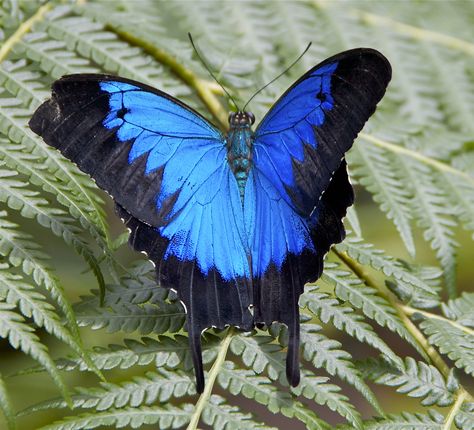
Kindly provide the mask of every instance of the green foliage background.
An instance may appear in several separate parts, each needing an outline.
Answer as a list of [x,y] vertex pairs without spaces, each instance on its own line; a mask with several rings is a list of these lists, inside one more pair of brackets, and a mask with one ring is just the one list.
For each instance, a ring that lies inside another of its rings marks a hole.
[[[473,290],[474,172],[474,2],[412,2],[316,1],[293,2],[228,2],[95,1],[55,2],[3,0],[0,7],[0,308],[0,406],[4,414],[3,428],[80,429],[107,426],[115,427],[248,429],[285,428],[428,429],[474,429],[474,294]],[[293,69],[258,96],[251,107],[258,121],[282,91],[298,76],[319,61],[342,50],[360,46],[379,48],[393,64],[393,80],[375,116],[368,122],[347,158],[358,198],[346,221],[350,236],[329,254],[324,275],[301,296],[303,377],[298,388],[289,388],[284,377],[285,327],[274,325],[269,332],[257,330],[250,335],[231,329],[222,332],[208,331],[204,344],[207,373],[206,392],[196,396],[181,306],[173,295],[155,285],[151,265],[126,249],[126,233],[112,214],[110,199],[97,189],[93,181],[39,139],[26,126],[31,113],[49,95],[51,82],[67,73],[102,72],[118,74],[153,85],[185,101],[214,121],[225,125],[229,103],[195,57],[185,35],[190,30],[215,72],[238,100],[246,100],[251,93],[275,76],[312,40],[312,48]],[[106,289],[105,306],[99,307],[100,291]]]

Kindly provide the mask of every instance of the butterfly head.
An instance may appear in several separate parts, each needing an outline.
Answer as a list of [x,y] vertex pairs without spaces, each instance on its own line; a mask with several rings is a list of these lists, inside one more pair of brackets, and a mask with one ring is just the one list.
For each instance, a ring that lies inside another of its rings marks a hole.
[[237,111],[239,112],[230,112],[228,120],[229,124],[232,128],[248,128],[255,123],[255,118],[252,112]]

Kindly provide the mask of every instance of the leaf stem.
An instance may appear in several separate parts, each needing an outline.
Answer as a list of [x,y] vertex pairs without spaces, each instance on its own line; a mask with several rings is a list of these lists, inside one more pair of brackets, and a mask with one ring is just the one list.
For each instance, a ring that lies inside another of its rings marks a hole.
[[30,18],[20,25],[16,31],[7,39],[0,49],[0,63],[4,61],[16,43],[18,43],[32,28],[35,23],[42,20],[44,15],[49,11],[52,7],[51,3],[47,3],[39,8]]
[[[367,285],[377,290],[381,296],[387,300],[393,306],[403,323],[424,351],[431,361],[443,375],[447,379],[450,374],[450,369],[441,356],[429,343],[427,339],[414,323],[410,320],[409,316],[421,311],[408,307],[399,302],[390,290],[384,285],[377,282],[364,270],[363,266],[349,256],[346,252],[342,252],[333,247],[332,250],[341,261],[362,281]],[[466,399],[471,399],[474,397],[461,386],[457,392],[458,398],[462,396]]]
[[[356,8],[347,8],[348,14],[360,20],[361,22],[369,25],[382,27],[385,29],[389,29],[395,32],[409,37],[416,40],[420,40],[432,42],[446,47],[450,49],[454,49],[465,53],[474,56],[474,44],[465,40],[447,34],[426,29],[398,21],[391,18],[376,14],[367,12]],[[312,0],[317,7],[324,9],[330,7],[334,2],[319,0]]]
[[446,417],[442,430],[450,430],[453,422],[462,405],[469,395],[466,391],[461,391],[463,392],[460,392],[453,406],[450,410],[448,415]]
[[474,336],[474,330],[470,328],[442,316],[425,311],[417,309],[411,307],[406,305],[400,304],[400,306],[403,310],[406,315],[411,316],[415,314],[419,314],[424,316],[428,318],[440,320],[446,322],[469,335]]
[[458,50],[470,55],[474,56],[474,44],[459,38],[451,36],[446,34],[425,29],[397,21],[391,18],[385,17],[357,9],[351,9],[349,13],[358,18],[363,22],[370,25],[380,26],[386,29],[388,28],[416,40],[423,40],[436,43],[445,47]]
[[217,376],[225,360],[227,353],[229,347],[234,334],[234,329],[230,326],[220,346],[220,349],[210,371],[209,372],[204,391],[200,396],[198,402],[197,402],[189,424],[186,430],[196,430],[202,413],[209,400]]
[[216,89],[214,84],[200,78],[192,71],[176,60],[176,58],[164,50],[141,38],[127,31],[109,23],[104,27],[108,30],[113,32],[125,41],[139,47],[152,56],[159,62],[165,65],[178,77],[185,83],[194,89],[209,111],[224,129],[228,127],[227,113],[218,99],[215,95]]
[[368,142],[392,152],[410,157],[441,171],[453,174],[462,178],[468,181],[474,185],[474,177],[445,163],[429,157],[404,147],[386,141],[366,133],[359,133],[359,137],[364,141]]
[[428,342],[424,335],[408,317],[394,295],[384,286],[372,279],[372,277],[364,270],[363,266],[350,257],[346,252],[342,252],[333,247],[332,250],[344,264],[352,270],[355,275],[367,285],[377,290],[381,296],[387,300],[397,312],[403,323],[425,352],[426,354],[441,372],[447,377],[450,370],[442,358],[432,346]]

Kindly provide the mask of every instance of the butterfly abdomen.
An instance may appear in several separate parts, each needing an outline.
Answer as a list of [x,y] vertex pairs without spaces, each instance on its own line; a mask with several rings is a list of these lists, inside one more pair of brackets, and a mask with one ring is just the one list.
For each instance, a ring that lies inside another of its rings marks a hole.
[[232,127],[232,124],[227,136],[227,148],[228,152],[227,156],[229,164],[236,178],[238,185],[242,202],[243,200],[245,186],[249,173],[252,161],[252,133],[250,126],[244,127]]

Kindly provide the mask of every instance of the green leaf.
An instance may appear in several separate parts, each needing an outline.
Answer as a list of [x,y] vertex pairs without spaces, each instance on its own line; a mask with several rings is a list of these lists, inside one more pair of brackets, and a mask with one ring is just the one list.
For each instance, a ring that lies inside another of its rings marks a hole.
[[14,410],[6,387],[5,382],[1,374],[0,375],[0,408],[5,416],[8,430],[15,430],[17,427],[16,422],[16,418]]
[[474,430],[474,403],[469,402],[464,404],[458,412],[455,417],[455,423],[458,428],[462,430]]
[[458,323],[465,326],[474,328],[474,293],[464,292],[461,296],[455,299],[449,300],[447,304],[443,303],[441,306],[444,313],[448,319],[454,320]]
[[[53,207],[47,200],[39,196],[38,191],[31,191],[28,183],[18,180],[15,172],[0,168],[0,201],[4,202],[12,209],[19,212],[23,217],[35,219],[40,226],[50,229],[57,236],[62,238],[67,244],[72,246],[77,253],[82,256],[91,267],[96,275],[98,279],[102,278],[101,271],[92,251],[80,235],[80,229],[74,223],[74,218],[70,217],[61,209]],[[0,148],[4,142],[0,137]]]
[[[40,251],[40,247],[36,244],[31,236],[20,231],[17,225],[6,220],[6,212],[0,211],[0,254],[8,258],[9,262],[16,267],[21,267],[22,271],[27,275],[31,275],[35,282],[39,285],[44,286],[58,303],[68,320],[68,322],[75,336],[77,342],[79,338],[76,320],[70,304],[66,298],[63,288],[56,276],[52,273],[52,269],[46,264],[49,257]],[[62,328],[58,320],[58,325]],[[59,333],[59,328],[55,332]],[[63,336],[63,340],[67,337]],[[51,327],[46,326],[47,329]]]
[[448,383],[439,370],[435,367],[422,362],[418,362],[410,357],[406,357],[403,369],[396,369],[385,365],[379,366],[379,362],[370,360],[365,365],[368,377],[378,384],[397,387],[397,392],[402,393],[415,398],[421,398],[421,405],[426,406],[436,405],[441,407],[451,405],[454,401],[458,383],[452,374]]
[[359,372],[354,366],[351,360],[351,354],[339,348],[342,346],[338,341],[330,339],[319,333],[320,327],[314,324],[306,324],[301,324],[301,343],[303,347],[303,355],[304,359],[311,362],[315,367],[324,369],[331,375],[336,375],[343,380],[356,388],[376,410],[380,412],[382,410],[374,394],[363,380]]
[[444,430],[444,417],[439,413],[431,409],[428,414],[421,414],[403,413],[399,415],[389,415],[386,419],[369,422],[364,427],[365,430]]
[[184,404],[179,407],[168,405],[152,406],[154,407],[125,408],[117,410],[111,409],[105,412],[91,413],[87,413],[76,416],[71,416],[39,428],[38,430],[81,430],[86,428],[91,429],[103,426],[112,426],[116,428],[137,428],[146,424],[153,425],[157,424],[159,429],[178,429],[183,427],[189,420],[192,410],[192,405]]
[[[415,247],[411,224],[412,215],[410,209],[409,202],[411,196],[404,182],[399,180],[400,175],[397,157],[380,148],[374,147],[369,147],[365,145],[356,145],[350,153],[349,161],[356,166],[352,171],[360,184],[367,188],[371,193],[375,201],[380,204],[381,210],[386,213],[388,218],[392,220],[397,228],[406,247],[411,256],[415,256]],[[389,169],[385,168],[388,165],[393,166]]]
[[316,415],[310,409],[305,408],[303,404],[293,399],[289,393],[279,391],[275,385],[267,378],[260,376],[256,376],[252,371],[236,369],[234,364],[230,362],[225,362],[218,375],[218,381],[220,385],[234,395],[242,395],[257,402],[266,406],[271,412],[276,413],[278,412],[290,418],[294,417],[303,422],[310,429],[324,429],[324,426]]
[[[74,409],[81,408],[93,408],[97,411],[105,411],[113,408],[118,409],[130,406],[136,408],[145,405],[150,405],[157,402],[166,403],[173,399],[196,394],[194,382],[189,376],[177,370],[173,371],[161,369],[155,372],[148,372],[143,376],[136,376],[129,380],[116,384],[102,382],[100,388],[91,388],[77,387],[72,397],[72,404]],[[36,412],[56,408],[65,408],[69,405],[61,399],[52,399],[32,406],[21,412],[21,415],[27,415]]]
[[[241,335],[233,336],[230,346],[231,351],[237,356],[241,358],[245,365],[252,368],[257,375],[261,374],[265,371],[272,380],[276,380],[284,386],[289,386],[286,379],[285,364],[286,354],[283,353],[281,345],[273,343],[273,337],[266,335],[258,335]],[[361,424],[360,416],[355,410],[349,402],[347,397],[339,393],[342,389],[336,385],[327,383],[329,378],[325,377],[318,377],[309,371],[304,371],[301,378],[299,386],[295,388],[290,388],[292,392],[298,395],[302,395],[308,399],[314,400],[321,405],[327,405],[331,410],[335,411],[352,423],[356,428],[360,428]]]
[[267,426],[261,423],[254,421],[252,415],[240,412],[238,407],[227,405],[225,399],[218,395],[212,395],[203,412],[202,417],[203,422],[210,426],[215,430],[238,430],[244,428],[250,430],[276,430],[276,428]]
[[331,410],[336,412],[350,422],[355,429],[363,429],[361,418],[359,413],[346,396],[341,393],[341,388],[333,384],[328,384],[329,378],[325,377],[317,376],[308,371],[302,371],[302,379],[299,385],[291,391],[298,395],[302,394],[305,398],[312,399],[321,405],[326,405]]
[[401,365],[401,360],[373,330],[371,326],[365,322],[363,317],[354,313],[352,308],[344,306],[337,300],[324,293],[317,293],[318,287],[312,286],[306,288],[306,292],[300,297],[300,304],[307,307],[311,311],[318,316],[323,323],[331,322],[338,329],[354,337],[360,341],[368,344],[376,348],[396,364]]
[[474,331],[459,324],[451,322],[450,320],[441,318],[434,318],[424,317],[423,321],[420,323],[420,327],[427,336],[429,342],[437,347],[442,354],[446,354],[455,363],[456,367],[461,368],[467,373],[474,376]]
[[13,312],[14,306],[6,303],[0,302],[0,337],[8,339],[11,346],[16,349],[20,349],[24,353],[29,355],[43,365],[61,391],[63,396],[70,403],[70,396],[62,378],[55,364],[48,353],[46,346],[40,342],[40,339],[34,334],[34,330],[29,326],[25,324],[25,320],[18,314]]
[[396,311],[386,299],[380,296],[377,290],[364,284],[360,279],[351,273],[344,270],[340,270],[340,266],[328,264],[323,275],[323,279],[335,286],[335,294],[338,298],[347,302],[354,308],[359,309],[369,318],[373,320],[382,327],[386,327],[408,341],[419,353],[424,354],[424,352],[419,346],[416,340],[408,330],[398,316]]
[[363,265],[368,265],[374,269],[382,271],[387,277],[391,277],[398,281],[401,281],[409,285],[414,289],[419,289],[423,294],[430,295],[437,297],[437,291],[430,282],[422,277],[407,264],[388,255],[383,251],[376,249],[370,244],[366,243],[362,243],[361,239],[355,238],[347,238],[344,243],[337,245],[337,248],[342,251],[346,251],[349,255]]

